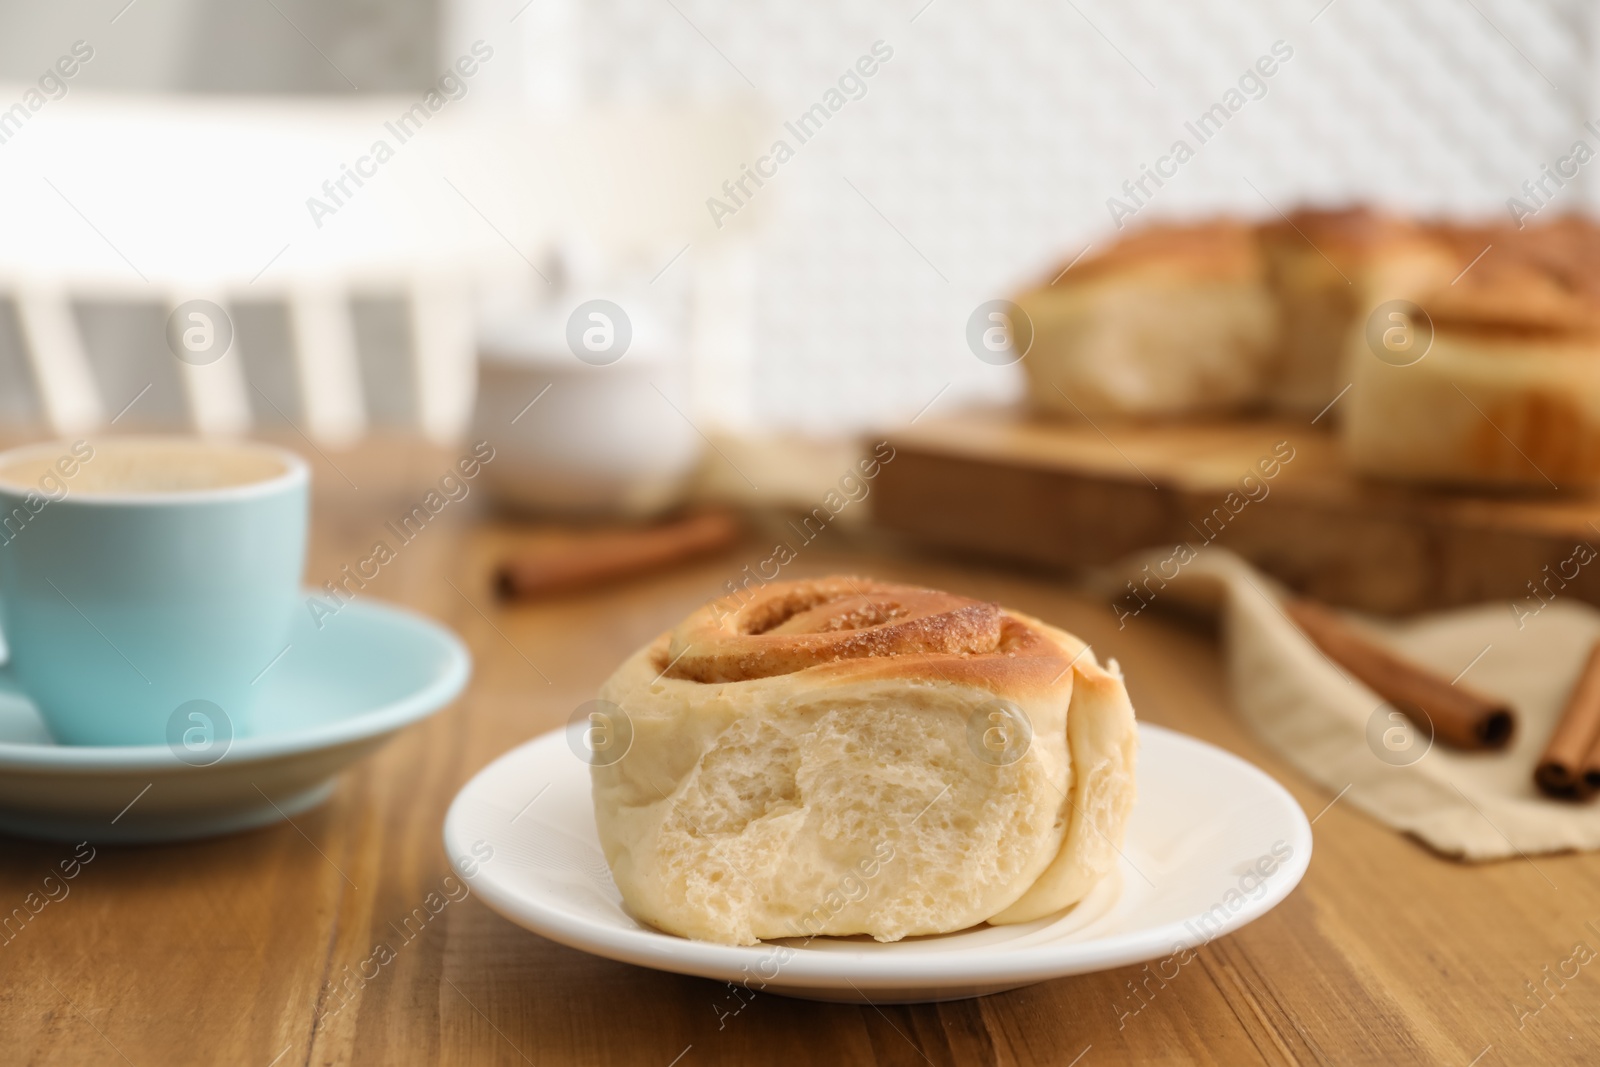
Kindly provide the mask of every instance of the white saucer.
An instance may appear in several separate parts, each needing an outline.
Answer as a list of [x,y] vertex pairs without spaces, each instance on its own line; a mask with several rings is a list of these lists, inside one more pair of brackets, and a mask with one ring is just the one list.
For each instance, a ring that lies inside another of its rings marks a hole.
[[216,761],[201,767],[181,760],[169,746],[66,746],[53,743],[30,702],[12,691],[0,692],[0,833],[98,843],[158,841],[207,836],[269,824],[315,806],[331,794],[336,774],[402,728],[445,706],[461,691],[470,673],[470,657],[459,639],[444,627],[398,607],[363,599],[347,604],[318,631],[306,612],[297,612],[287,651],[260,678],[262,693],[250,717],[256,728],[234,739]]
[[[867,938],[788,940],[746,948],[686,940],[641,925],[625,912],[599,847],[590,800],[589,768],[570,751],[564,732],[550,733],[510,751],[480,772],[456,795],[445,821],[444,843],[451,861],[490,907],[515,923],[563,944],[604,957],[673,972],[748,984],[750,989],[810,999],[884,1003],[949,1000],[998,992],[1053,978],[1171,957],[1258,918],[1286,897],[1307,870],[1312,844],[1310,825],[1293,797],[1261,770],[1213,746],[1157,726],[1141,724],[1137,802],[1119,870],[1076,907],[1032,923],[880,944]],[[1173,973],[1194,959],[1185,952],[1159,967]],[[1265,856],[1272,871],[1264,878],[1250,872]]]

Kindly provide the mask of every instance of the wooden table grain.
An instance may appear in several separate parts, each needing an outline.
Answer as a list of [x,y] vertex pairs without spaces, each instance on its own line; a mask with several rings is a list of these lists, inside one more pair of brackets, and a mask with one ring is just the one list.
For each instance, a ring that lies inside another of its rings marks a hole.
[[[448,897],[440,828],[451,797],[477,771],[509,747],[562,723],[628,652],[708,598],[771,548],[759,535],[733,551],[655,577],[539,605],[498,606],[488,593],[491,566],[525,531],[484,511],[475,496],[448,507],[362,594],[401,602],[441,620],[465,637],[476,663],[469,689],[449,709],[403,734],[344,778],[330,802],[285,824],[216,840],[145,847],[96,846],[62,896],[0,947],[0,1064],[234,1064],[249,1067],[336,1064],[623,1064],[662,1067],[720,1064],[1302,1064],[1595,1064],[1600,1054],[1600,856],[1568,854],[1470,867],[1443,859],[1367,819],[1278,760],[1229,713],[1214,635],[1171,619],[1143,617],[1119,632],[1109,607],[1049,578],[925,557],[870,533],[831,527],[785,569],[792,576],[844,571],[926,583],[1003,602],[1078,633],[1123,664],[1139,717],[1204,738],[1258,764],[1283,782],[1314,820],[1315,852],[1303,885],[1264,919],[1204,947],[1169,981],[1136,967],[1064,979],[981,999],[917,1006],[843,1006],[761,995],[726,1019],[724,985],[610,962],[551,943],[500,918],[471,896],[450,900],[424,926],[404,921],[432,892]],[[318,487],[308,579],[316,585],[368,551],[385,521],[446,470],[451,456],[399,446],[336,456],[313,455]],[[74,846],[0,838],[0,910],[19,906]],[[381,945],[385,964],[361,968]]]

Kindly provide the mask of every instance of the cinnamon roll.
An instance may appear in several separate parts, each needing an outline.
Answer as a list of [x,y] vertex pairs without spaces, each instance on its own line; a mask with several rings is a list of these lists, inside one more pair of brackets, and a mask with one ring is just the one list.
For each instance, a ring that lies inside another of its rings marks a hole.
[[[1369,317],[1346,340],[1344,450],[1352,468],[1369,477],[1391,481],[1537,490],[1588,488],[1600,485],[1600,226],[1575,216],[1519,229],[1435,224],[1422,228],[1420,238],[1380,248],[1367,277]],[[1390,339],[1413,342],[1412,351],[1390,352]]]
[[1241,222],[1218,220],[1189,225],[1159,224],[1137,229],[1107,248],[1058,269],[1016,300],[1032,324],[1032,344],[1022,361],[1034,409],[1080,421],[1104,416],[1150,418],[1229,413],[1258,407],[1263,400],[1277,337],[1277,313],[1268,291],[1265,263],[1252,227]]
[[866,934],[882,941],[1044,917],[1078,902],[1115,867],[1134,793],[1135,723],[1120,672],[1101,668],[1084,642],[1026,615],[952,594],[861,578],[834,577],[778,583],[706,606],[631,656],[601,689],[600,698],[625,725],[626,747],[592,763],[594,811],[605,856],[628,909],[641,921],[681,936],[736,945],[776,938]]

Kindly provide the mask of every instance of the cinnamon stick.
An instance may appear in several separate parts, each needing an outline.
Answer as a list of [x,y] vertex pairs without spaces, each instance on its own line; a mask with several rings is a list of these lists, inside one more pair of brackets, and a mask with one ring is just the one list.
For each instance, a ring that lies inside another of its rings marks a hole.
[[[1466,749],[1499,749],[1508,745],[1515,728],[1515,715],[1507,704],[1479,693],[1398,656],[1368,638],[1327,607],[1305,598],[1290,598],[1284,609],[1303,632],[1329,657],[1378,694],[1443,743]],[[1418,723],[1412,709],[1419,709],[1428,721]]]
[[739,537],[739,522],[730,514],[715,512],[692,516],[652,528],[595,534],[568,543],[525,550],[500,563],[494,584],[501,598],[531,598],[572,591],[658,569],[726,547]]
[[1565,799],[1585,799],[1600,787],[1600,642],[1592,648],[1577,682],[1570,694],[1557,725],[1535,768],[1534,780],[1540,790],[1550,796]]
[[1591,748],[1584,762],[1583,769],[1583,782],[1589,795],[1600,790],[1600,736],[1597,736],[1594,744]]

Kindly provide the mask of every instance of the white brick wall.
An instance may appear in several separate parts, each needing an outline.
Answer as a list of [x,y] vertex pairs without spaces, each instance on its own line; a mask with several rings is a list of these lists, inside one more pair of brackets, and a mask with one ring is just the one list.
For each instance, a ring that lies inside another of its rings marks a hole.
[[[828,0],[808,4],[698,0],[540,0],[539,34],[564,26],[571,43],[539,36],[538,51],[569,55],[567,98],[578,103],[757,100],[778,122],[810,105],[877,38],[891,43],[895,57],[760,194],[772,202],[755,258],[753,343],[742,411],[723,398],[727,422],[824,433],[911,417],[948,385],[935,408],[1016,394],[1016,369],[982,365],[965,348],[962,329],[970,311],[1081,248],[1108,240],[1107,197],[1154,159],[1278,39],[1295,52],[1253,100],[1152,199],[1148,215],[1227,211],[1260,216],[1303,199],[1369,198],[1420,211],[1491,213],[1576,136],[1589,104],[1588,5],[1576,0],[1333,0],[1238,0],[1202,5],[1143,0],[981,5],[955,0],[871,6]],[[467,0],[455,9],[459,20],[498,8],[498,0]]]

